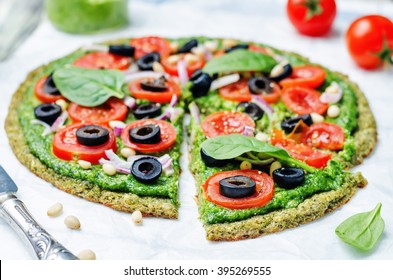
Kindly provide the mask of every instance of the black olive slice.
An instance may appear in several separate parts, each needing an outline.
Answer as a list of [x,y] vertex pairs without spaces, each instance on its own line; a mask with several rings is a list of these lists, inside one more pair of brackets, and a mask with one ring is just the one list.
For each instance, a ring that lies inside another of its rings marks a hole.
[[166,81],[166,80],[164,76],[161,76],[160,78],[152,80],[142,80],[140,84],[142,89],[153,92],[163,92],[167,90]]
[[157,52],[152,52],[140,58],[136,61],[136,63],[138,67],[141,71],[149,71],[153,69],[153,63],[156,62],[160,62],[160,54]]
[[213,80],[211,76],[209,74],[205,73],[200,73],[199,75],[192,80],[192,85],[190,89],[194,97],[199,97],[207,95],[208,91],[209,92],[211,84]]
[[153,118],[158,116],[161,115],[162,112],[161,105],[156,103],[148,103],[144,104],[141,104],[137,106],[136,107],[133,111],[134,116],[138,119],[149,118]]
[[305,176],[304,170],[300,168],[292,167],[284,167],[273,171],[273,178],[275,182],[276,183],[282,188],[288,189],[292,189],[298,186],[303,183]]
[[44,84],[44,85],[43,89],[45,93],[47,93],[51,95],[59,95],[61,94],[57,88],[54,82],[53,77],[53,73],[51,73],[47,78]]
[[101,145],[109,141],[109,130],[101,126],[97,125],[87,125],[77,129],[76,134],[77,141],[82,145],[89,146],[96,146]]
[[254,77],[248,80],[248,87],[250,91],[254,94],[267,94],[272,92],[273,88],[270,80],[264,77]]
[[157,180],[161,174],[162,172],[162,166],[160,162],[156,159],[151,157],[142,157],[144,158],[137,159],[132,165],[131,169],[131,173],[137,181],[144,183],[151,183]]
[[242,49],[248,49],[249,47],[249,45],[247,44],[239,44],[237,45],[236,45],[232,47],[225,49],[225,53],[227,53],[231,52],[235,50]]
[[145,124],[147,125],[143,125],[132,128],[129,132],[130,140],[135,143],[148,144],[155,144],[160,142],[161,140],[161,133],[160,128],[158,125],[154,124]]
[[287,64],[283,66],[283,70],[284,70],[280,75],[276,76],[272,76],[268,77],[271,78],[269,79],[277,83],[278,82],[279,82],[285,78],[286,78],[292,75],[293,69],[291,65],[289,64]]
[[43,103],[45,104],[41,104],[34,108],[34,114],[37,119],[42,121],[50,125],[52,125],[57,118],[61,115],[62,111],[61,107],[58,105],[54,103]]
[[179,48],[178,53],[186,53],[191,52],[192,48],[197,47],[198,45],[198,40],[194,39],[191,40],[186,43],[181,47]]
[[109,48],[109,53],[115,54],[117,55],[129,57],[133,57],[135,52],[135,47],[130,45],[110,45]]
[[252,102],[242,102],[237,105],[237,110],[243,112],[247,114],[255,121],[256,121],[262,118],[264,114],[264,111],[256,104]]
[[284,132],[288,134],[291,133],[301,119],[306,125],[310,126],[313,123],[312,118],[310,114],[305,114],[295,117],[286,119],[281,122],[281,127],[284,131]]
[[215,159],[207,154],[202,147],[200,151],[201,157],[203,161],[207,167],[221,167],[228,163],[228,160],[219,160]]
[[256,184],[254,180],[246,176],[239,175],[237,176],[233,176],[226,178],[223,179],[219,181],[219,190],[220,194],[226,197],[233,198],[242,198],[250,196],[254,194],[256,190]]

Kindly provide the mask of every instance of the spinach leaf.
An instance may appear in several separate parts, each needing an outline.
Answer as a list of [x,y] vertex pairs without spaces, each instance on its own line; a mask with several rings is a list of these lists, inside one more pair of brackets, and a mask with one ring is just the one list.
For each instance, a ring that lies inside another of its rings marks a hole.
[[71,66],[58,69],[54,73],[53,78],[56,86],[64,97],[73,102],[83,106],[92,107],[101,105],[111,97],[123,98],[125,93],[121,91],[125,78],[124,74],[120,71],[116,70],[88,69]]
[[228,53],[224,55],[216,57],[212,59],[204,66],[203,71],[209,74],[228,72],[255,71],[259,71],[269,73],[272,69],[277,63],[271,56],[264,54],[243,49],[239,49]]
[[289,163],[300,167],[309,172],[313,172],[316,170],[305,163],[295,159],[290,156],[285,150],[255,139],[255,138],[246,136],[239,134],[232,134],[230,135],[223,135],[211,138],[204,141],[201,146],[208,155],[214,158],[219,160],[226,159],[232,159],[237,157],[245,153],[251,152],[262,153],[267,156],[275,157],[275,158],[283,160]]
[[378,203],[376,207],[371,211],[357,214],[350,217],[344,221],[337,227],[335,231],[339,238],[345,242],[359,249],[366,251],[372,249],[381,235],[384,229],[385,224],[380,214],[382,204]]

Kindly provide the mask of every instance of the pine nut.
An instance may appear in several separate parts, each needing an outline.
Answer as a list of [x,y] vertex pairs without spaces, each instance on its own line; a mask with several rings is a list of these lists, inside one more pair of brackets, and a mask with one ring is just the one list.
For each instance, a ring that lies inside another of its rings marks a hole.
[[312,119],[313,123],[320,123],[324,121],[324,117],[321,115],[317,113],[312,113],[310,114]]
[[62,112],[63,111],[67,110],[68,104],[65,100],[61,99],[58,100],[54,103],[58,105],[62,108]]
[[176,63],[180,60],[180,56],[178,55],[172,55],[167,58],[167,62],[170,64],[178,64]]
[[185,61],[187,65],[191,65],[199,61],[199,60],[198,56],[197,56],[193,54],[186,54],[184,57],[184,61]]
[[135,224],[141,224],[143,219],[142,213],[138,210],[137,210],[133,212],[131,216],[132,220],[134,223]]
[[126,124],[124,122],[116,120],[112,121],[109,121],[109,125],[113,130],[116,127],[122,128],[126,126]]
[[218,41],[206,41],[204,44],[204,46],[206,49],[208,51],[212,53],[213,53],[217,50],[218,46]]
[[243,170],[248,170],[252,169],[252,164],[248,161],[242,161],[240,165],[240,169]]
[[327,116],[330,118],[335,118],[339,116],[340,112],[340,110],[338,106],[336,105],[332,105],[328,108],[327,112]]
[[128,157],[136,155],[136,151],[130,148],[124,147],[126,148],[122,148],[120,154],[121,152],[121,154],[124,158],[128,158]]
[[112,176],[116,174],[117,173],[116,169],[114,165],[109,163],[104,163],[102,167],[105,174],[106,173],[108,175]]
[[86,249],[84,250],[83,250],[77,255],[78,259],[83,260],[96,260],[96,255],[92,250]]
[[53,217],[59,216],[62,213],[63,209],[63,205],[60,203],[56,203],[54,204],[50,207],[48,208],[47,213],[48,216]]
[[271,164],[269,172],[270,176],[273,176],[273,172],[276,170],[281,168],[282,166],[280,162],[279,161],[275,161]]
[[226,49],[233,47],[238,44],[239,41],[234,39],[224,39],[222,42],[223,48]]
[[86,170],[91,168],[91,163],[87,161],[83,160],[78,160],[78,163],[81,168]]
[[269,139],[269,138],[267,134],[262,132],[258,132],[255,136],[256,139],[263,142],[267,142]]
[[195,55],[201,59],[204,59],[205,55],[205,50],[203,46],[200,46],[192,48],[191,52]]
[[155,61],[154,63],[153,61],[152,67],[154,72],[163,73],[165,73],[165,70],[163,66],[159,62]]
[[177,53],[178,49],[179,51],[180,46],[178,42],[172,42],[170,43],[171,53]]
[[78,218],[74,216],[70,215],[71,216],[67,216],[64,221],[65,224],[68,228],[73,229],[75,230],[80,229],[80,222]]

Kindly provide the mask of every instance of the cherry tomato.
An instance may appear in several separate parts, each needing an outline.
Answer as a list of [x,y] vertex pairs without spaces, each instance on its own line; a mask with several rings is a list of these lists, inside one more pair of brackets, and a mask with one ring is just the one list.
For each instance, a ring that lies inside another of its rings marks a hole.
[[[205,64],[205,60],[198,56],[194,56],[198,59],[197,60],[189,63],[186,62],[186,68],[188,76],[189,77],[197,70],[202,68]],[[162,65],[167,73],[171,75],[178,76],[178,72],[177,63],[174,63],[167,59],[162,59],[164,60],[161,60]],[[184,57],[188,54],[177,54],[180,56],[180,60],[184,60]]]
[[328,104],[322,103],[320,100],[320,93],[314,89],[302,87],[292,87],[286,88],[282,91],[281,99],[289,109],[295,113],[300,115],[304,114],[317,113],[321,115],[325,113],[328,108]]
[[[219,172],[208,178],[202,187],[204,192],[205,197],[211,202],[220,206],[231,209],[247,209],[257,207],[261,207],[265,205],[273,198],[274,190],[274,181],[270,176],[263,172],[256,170],[235,170],[231,171],[227,171]],[[231,177],[234,176],[246,176],[250,178],[255,181],[256,185],[256,192],[252,196],[241,198],[232,198],[226,197],[220,194],[219,187],[219,181],[225,178]]]
[[163,38],[155,36],[148,36],[150,37],[146,37],[136,38],[131,40],[130,44],[135,47],[135,58],[137,59],[143,56],[152,52],[159,52],[162,59],[170,55],[171,53],[171,47],[169,41]]
[[41,101],[45,103],[53,103],[60,99],[66,99],[61,95],[55,95],[49,94],[44,91],[44,85],[47,79],[47,76],[43,76],[45,77],[40,78],[35,85],[34,89],[34,93],[37,98]]
[[276,146],[285,149],[289,154],[291,156],[297,159],[306,163],[311,166],[318,168],[324,168],[332,156],[331,154],[315,150],[312,148],[302,143],[297,143],[293,140],[289,139],[285,139],[283,135],[282,136],[282,131],[274,131],[271,139],[271,143]]
[[291,76],[280,81],[280,85],[285,88],[288,87],[299,86],[306,87],[315,88],[319,86],[324,82],[326,75],[325,70],[320,67],[316,66],[304,65],[306,66],[297,66],[293,67],[293,71]]
[[352,23],[346,33],[346,42],[349,53],[356,63],[361,67],[367,69],[374,69],[381,66],[386,62],[392,63],[393,47],[393,23],[388,18],[377,15],[370,15],[359,18]]
[[345,137],[343,129],[339,126],[335,124],[329,123],[316,123],[318,124],[313,124],[308,128],[304,134],[303,142],[308,145],[311,146],[322,149],[335,150],[341,150],[344,145]]
[[68,109],[69,117],[75,122],[88,122],[103,123],[107,124],[110,120],[117,120],[122,121],[126,116],[128,109],[122,100],[112,97],[102,105],[95,107],[86,107],[73,103],[71,103]]
[[172,79],[168,79],[165,84],[166,84],[167,90],[163,92],[155,92],[142,89],[141,85],[141,81],[150,81],[155,79],[153,78],[142,78],[133,81],[129,83],[128,88],[132,96],[137,99],[143,99],[151,101],[151,102],[166,103],[170,102],[173,95],[175,95],[179,97],[181,93],[181,89],[179,85]]
[[236,112],[223,111],[221,112],[213,113],[205,118],[201,124],[202,130],[205,136],[209,138],[221,135],[236,134],[242,134],[243,131],[246,125],[255,128],[255,124],[251,117],[244,113]]
[[336,15],[336,5],[335,0],[288,0],[287,5],[287,14],[291,22],[297,30],[301,33],[305,35],[312,36],[321,36],[326,34],[330,30]]
[[[248,83],[248,79],[242,79],[237,82],[230,84],[219,89],[220,96],[227,100],[235,101],[240,102],[249,102],[252,98],[252,94],[249,90]],[[262,97],[265,101],[269,103],[273,103],[277,102],[281,94],[281,90],[279,86],[275,83],[271,82],[273,89],[271,93],[262,94],[257,96]]]
[[[168,122],[160,120],[148,119],[140,120],[131,123],[126,126],[123,130],[121,137],[122,140],[125,145],[137,151],[144,153],[153,153],[162,151],[167,149],[171,147],[175,143],[176,139],[176,129]],[[160,134],[161,138],[160,142],[153,144],[147,144],[135,143],[130,140],[129,134],[130,130],[136,127],[144,125],[148,125],[149,124],[154,124],[160,126]]]
[[109,139],[106,143],[96,146],[87,146],[79,144],[76,137],[76,131],[81,127],[88,125],[95,124],[93,123],[75,123],[64,128],[60,130],[55,134],[52,145],[54,155],[61,159],[69,161],[74,160],[85,160],[90,162],[93,164],[98,164],[100,158],[106,158],[105,154],[105,150],[111,149],[115,152],[117,151],[116,138],[113,132],[109,127],[103,126],[109,130]]
[[99,68],[107,69],[111,69],[124,70],[128,68],[131,62],[131,58],[104,52],[94,52],[85,55],[81,57],[74,61],[74,65],[79,67],[93,69],[101,69]]

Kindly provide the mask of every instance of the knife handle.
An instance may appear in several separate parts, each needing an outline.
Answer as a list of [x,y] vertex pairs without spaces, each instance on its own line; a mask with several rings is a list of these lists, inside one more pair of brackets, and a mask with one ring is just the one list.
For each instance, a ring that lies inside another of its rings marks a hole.
[[21,237],[26,243],[31,245],[30,247],[34,255],[36,255],[39,260],[74,260],[79,259],[57,241],[36,222],[22,201],[20,201],[14,194],[7,194],[4,196],[0,197],[0,213],[11,226]]

